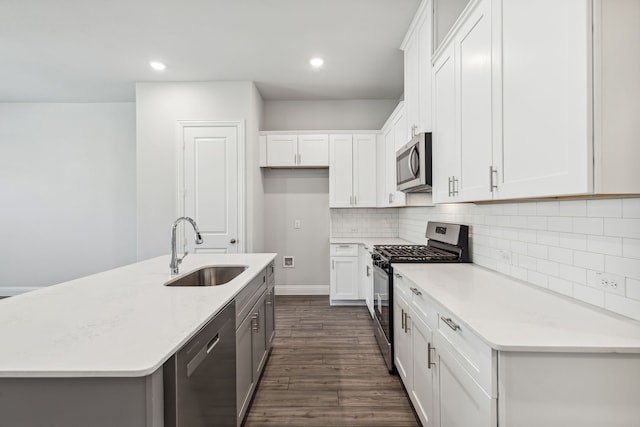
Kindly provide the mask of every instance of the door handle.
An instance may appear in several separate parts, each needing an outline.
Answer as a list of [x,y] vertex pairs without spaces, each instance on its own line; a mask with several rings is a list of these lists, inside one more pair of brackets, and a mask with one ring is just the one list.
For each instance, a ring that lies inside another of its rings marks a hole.
[[237,240],[234,238],[233,237],[230,241],[231,244],[236,244]]
[[435,350],[435,346],[434,348],[430,342],[428,344],[428,369],[431,369],[431,366],[435,366],[435,362],[432,362],[431,350]]

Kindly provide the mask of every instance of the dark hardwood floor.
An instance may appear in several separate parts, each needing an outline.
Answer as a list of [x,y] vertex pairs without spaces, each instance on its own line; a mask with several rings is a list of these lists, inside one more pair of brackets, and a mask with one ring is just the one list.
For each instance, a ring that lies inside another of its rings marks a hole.
[[420,426],[397,376],[389,375],[373,335],[373,323],[366,307],[329,307],[328,296],[278,296],[276,302],[276,336],[272,352],[245,422],[245,427],[268,426],[365,426],[369,427]]

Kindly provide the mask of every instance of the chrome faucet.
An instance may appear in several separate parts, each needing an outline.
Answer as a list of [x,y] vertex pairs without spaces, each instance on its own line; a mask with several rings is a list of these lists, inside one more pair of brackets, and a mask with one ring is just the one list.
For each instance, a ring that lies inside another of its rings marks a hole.
[[176,230],[179,223],[184,220],[190,223],[194,229],[196,238],[195,239],[195,244],[202,244],[203,242],[200,232],[196,223],[192,218],[188,217],[180,217],[173,222],[171,233],[171,249],[172,249],[170,266],[171,274],[179,274],[179,265],[182,261],[188,254],[186,251],[181,258],[178,258],[177,253],[176,234]]

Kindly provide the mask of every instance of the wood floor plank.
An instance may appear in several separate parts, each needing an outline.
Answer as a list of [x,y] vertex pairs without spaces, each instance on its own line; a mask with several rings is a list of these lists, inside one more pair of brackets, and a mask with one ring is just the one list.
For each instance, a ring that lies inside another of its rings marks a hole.
[[318,426],[417,427],[419,424],[398,377],[389,374],[378,348],[373,331],[373,323],[366,307],[331,307],[327,296],[276,296],[276,336],[271,354],[255,396],[244,423],[245,427],[269,426],[290,427]]

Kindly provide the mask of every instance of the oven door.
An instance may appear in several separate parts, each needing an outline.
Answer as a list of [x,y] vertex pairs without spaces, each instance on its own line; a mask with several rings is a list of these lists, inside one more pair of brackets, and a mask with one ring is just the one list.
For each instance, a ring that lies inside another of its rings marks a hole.
[[393,305],[391,290],[392,290],[392,280],[391,267],[385,270],[379,266],[374,264],[374,294],[375,332],[377,342],[389,371],[394,372],[392,340],[393,327],[392,323],[393,315],[392,309]]

